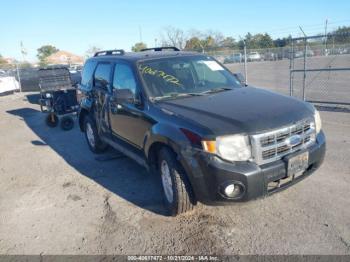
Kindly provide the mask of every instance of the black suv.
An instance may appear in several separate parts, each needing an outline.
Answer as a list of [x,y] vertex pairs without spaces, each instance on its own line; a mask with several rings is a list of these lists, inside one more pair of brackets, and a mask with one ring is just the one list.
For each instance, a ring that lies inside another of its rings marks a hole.
[[81,85],[81,110],[79,114],[80,129],[85,133],[89,147],[95,153],[103,152],[109,145],[159,175],[164,191],[164,200],[171,215],[175,215],[192,209],[197,201],[207,204],[226,204],[238,201],[245,201],[272,194],[288,187],[308,176],[320,166],[325,154],[325,137],[321,127],[321,120],[318,112],[311,104],[265,90],[244,85],[238,78],[212,57],[196,53],[184,52],[174,48],[154,48],[135,53],[127,53],[122,50],[115,50],[99,52],[86,61],[83,71]]

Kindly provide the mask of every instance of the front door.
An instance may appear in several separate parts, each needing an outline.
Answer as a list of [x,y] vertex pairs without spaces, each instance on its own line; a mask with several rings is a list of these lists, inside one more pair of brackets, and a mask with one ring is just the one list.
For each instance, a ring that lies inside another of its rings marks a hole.
[[[145,117],[143,105],[130,102],[121,104],[117,104],[114,99],[111,99],[110,106],[110,122],[113,135],[124,140],[140,149],[143,147],[144,136],[150,125]],[[112,87],[114,89],[129,89],[134,94],[135,98],[141,102],[140,90],[132,66],[124,62],[117,62],[114,67],[114,71]]]

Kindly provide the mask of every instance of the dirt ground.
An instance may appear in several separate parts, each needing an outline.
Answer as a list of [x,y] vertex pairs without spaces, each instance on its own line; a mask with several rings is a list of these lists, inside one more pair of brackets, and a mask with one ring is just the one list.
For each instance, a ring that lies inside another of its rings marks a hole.
[[246,203],[223,207],[212,207],[202,206],[192,213],[173,218],[164,216],[161,200],[161,190],[156,176],[148,174],[143,168],[112,150],[101,156],[93,155],[88,149],[85,139],[77,127],[67,133],[58,128],[52,129],[44,125],[44,116],[29,95],[16,94],[0,98],[0,254],[228,254],[350,254],[350,110],[338,112],[326,109],[321,112],[328,145],[326,158],[322,167],[310,177],[298,184],[282,192],[266,198]]

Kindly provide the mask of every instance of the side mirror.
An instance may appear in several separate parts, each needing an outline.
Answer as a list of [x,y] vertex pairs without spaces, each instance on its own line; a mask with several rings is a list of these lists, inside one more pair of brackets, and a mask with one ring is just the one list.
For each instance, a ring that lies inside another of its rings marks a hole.
[[136,101],[135,96],[130,89],[113,89],[113,97],[114,101],[118,104],[129,103],[136,103],[137,99]]
[[234,73],[234,75],[238,80],[241,84],[243,86],[247,86],[245,79],[245,77],[240,73]]

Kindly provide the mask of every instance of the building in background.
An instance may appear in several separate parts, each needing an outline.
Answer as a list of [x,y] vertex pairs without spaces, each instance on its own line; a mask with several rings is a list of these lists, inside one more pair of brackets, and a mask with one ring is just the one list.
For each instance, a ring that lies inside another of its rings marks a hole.
[[84,60],[82,56],[79,56],[66,51],[62,51],[64,50],[60,51],[59,51],[51,55],[46,58],[46,62],[49,64],[62,64],[71,65],[73,64],[78,65],[82,65],[84,62]]

